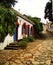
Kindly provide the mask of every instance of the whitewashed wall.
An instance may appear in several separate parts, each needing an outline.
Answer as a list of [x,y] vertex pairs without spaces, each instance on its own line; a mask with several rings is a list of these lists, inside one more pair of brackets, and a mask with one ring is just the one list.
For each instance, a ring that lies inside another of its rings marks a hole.
[[8,44],[9,46],[9,44],[14,42],[14,37],[9,35],[9,33],[5,38],[3,43],[0,43],[0,50],[3,50]]
[[30,27],[33,26],[32,24],[22,18],[18,16],[18,21],[19,25],[18,30],[18,40],[23,38],[22,31],[22,26],[25,22],[27,24],[25,25],[30,25]]

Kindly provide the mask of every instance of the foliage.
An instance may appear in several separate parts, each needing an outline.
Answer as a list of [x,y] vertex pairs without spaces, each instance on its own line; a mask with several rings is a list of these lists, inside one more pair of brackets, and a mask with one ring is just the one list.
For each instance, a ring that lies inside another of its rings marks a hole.
[[27,43],[30,42],[28,38],[27,36],[27,38],[23,38],[23,40],[27,42]]
[[15,23],[17,19],[17,16],[14,12],[11,7],[15,5],[16,2],[17,4],[17,1],[15,0],[0,0],[0,42],[4,41],[5,36],[9,33],[9,34],[13,34],[16,26]]
[[9,8],[15,5],[16,2],[17,4],[17,1],[15,0],[0,0],[0,5],[5,6],[7,8]]
[[24,49],[28,46],[27,45],[29,42],[33,42],[34,41],[34,37],[32,36],[30,36],[28,37],[18,41],[18,46],[23,49]]
[[33,42],[34,41],[34,37],[32,36],[30,36],[27,38],[29,42]]
[[36,22],[35,24],[37,25],[34,25],[35,31],[38,33],[44,30],[43,29],[42,23],[40,23]]
[[10,9],[7,9],[1,6],[0,7],[0,43],[2,40],[3,42],[5,37],[8,33],[13,34],[16,26],[15,24],[17,17],[15,13]]
[[29,36],[29,37],[22,39],[28,43],[29,42],[33,42],[34,41],[34,37],[33,36]]
[[21,40],[18,42],[18,46],[23,49],[25,49],[27,46],[27,42],[25,40]]
[[45,9],[45,16],[44,17],[45,19],[48,18],[50,22],[51,21],[52,22],[53,21],[52,14],[52,0],[48,0],[51,2],[47,2]]

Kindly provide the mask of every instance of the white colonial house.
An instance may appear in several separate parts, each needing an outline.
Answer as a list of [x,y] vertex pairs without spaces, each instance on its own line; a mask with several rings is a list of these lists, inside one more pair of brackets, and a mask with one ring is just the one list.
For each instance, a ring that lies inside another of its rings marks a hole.
[[16,30],[13,36],[11,36],[8,34],[5,38],[3,43],[0,43],[0,50],[4,49],[6,46],[13,42],[24,38],[25,37],[27,37],[31,35],[34,35],[34,26],[33,28],[34,23],[30,20],[15,10],[14,9],[15,14],[17,14],[16,29]]
[[23,39],[23,37],[27,37],[31,35],[34,35],[34,26],[33,28],[34,23],[30,20],[18,12],[16,12],[17,14],[17,18],[18,18],[16,22],[16,27],[17,25],[16,30],[16,31],[14,35],[14,39],[15,41],[18,40]]

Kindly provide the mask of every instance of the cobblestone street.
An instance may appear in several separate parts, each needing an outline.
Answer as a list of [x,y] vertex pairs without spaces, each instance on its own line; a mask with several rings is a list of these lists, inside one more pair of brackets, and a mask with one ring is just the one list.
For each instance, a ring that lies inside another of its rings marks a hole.
[[53,65],[53,35],[52,35],[49,33],[45,32],[44,34],[45,38],[43,39],[37,39],[33,42],[28,44],[28,47],[27,48],[23,50],[24,49],[12,50],[6,50],[0,51],[0,65]]

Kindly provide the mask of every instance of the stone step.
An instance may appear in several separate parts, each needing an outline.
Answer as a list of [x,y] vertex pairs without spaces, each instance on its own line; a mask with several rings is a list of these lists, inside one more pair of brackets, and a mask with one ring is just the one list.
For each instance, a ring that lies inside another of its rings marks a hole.
[[11,43],[8,45],[17,45],[17,43]]
[[17,45],[7,45],[7,47],[20,47]]
[[5,47],[5,50],[18,50],[18,48],[16,47]]
[[3,49],[8,50],[17,50],[19,46],[18,47],[17,43],[12,43],[8,45]]

